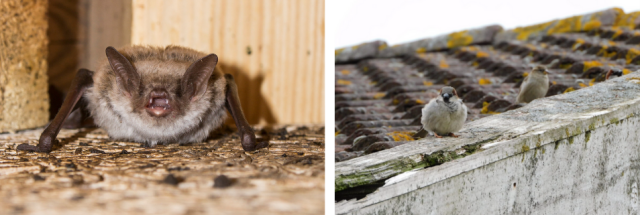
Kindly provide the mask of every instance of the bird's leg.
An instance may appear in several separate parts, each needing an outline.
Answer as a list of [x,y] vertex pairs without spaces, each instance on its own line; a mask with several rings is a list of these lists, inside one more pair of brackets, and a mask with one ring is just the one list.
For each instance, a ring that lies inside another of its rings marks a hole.
[[228,74],[224,74],[227,81],[226,97],[226,101],[225,105],[227,109],[231,114],[235,122],[237,127],[240,134],[241,142],[242,146],[245,151],[254,151],[258,149],[266,147],[266,145],[258,144],[253,130],[247,121],[242,111],[238,94],[237,90],[237,86],[232,75]]
[[25,143],[18,146],[15,150],[42,152],[49,153],[52,149],[54,142],[57,142],[56,138],[65,120],[69,115],[85,92],[88,88],[93,86],[93,72],[85,69],[80,69],[77,73],[71,84],[70,90],[64,101],[62,106],[50,124],[45,129],[41,135],[37,146],[33,146]]
[[443,138],[443,136],[441,136],[434,132],[434,136],[437,138]]
[[456,138],[460,136],[458,135],[453,134],[455,133],[449,133],[449,136],[453,137],[457,137]]

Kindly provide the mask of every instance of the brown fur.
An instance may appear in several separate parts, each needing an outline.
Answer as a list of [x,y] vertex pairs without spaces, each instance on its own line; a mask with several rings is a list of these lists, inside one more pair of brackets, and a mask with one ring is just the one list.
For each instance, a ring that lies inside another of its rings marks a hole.
[[[86,91],[85,98],[89,100],[88,107],[97,125],[103,128],[108,132],[110,137],[115,139],[149,143],[152,146],[158,143],[169,143],[176,142],[181,143],[202,141],[207,137],[211,130],[221,125],[227,116],[224,108],[226,83],[223,72],[216,68],[208,81],[207,89],[204,96],[194,101],[182,97],[180,83],[187,68],[197,60],[207,55],[206,54],[187,48],[176,46],[159,47],[141,46],[129,46],[117,50],[130,61],[140,76],[140,83],[139,92],[134,92],[130,98],[123,95],[122,89],[117,86],[116,75],[109,63],[105,58],[93,76],[94,86]],[[149,93],[155,89],[162,89],[168,91],[169,103],[173,109],[166,117],[153,117],[145,111]]]

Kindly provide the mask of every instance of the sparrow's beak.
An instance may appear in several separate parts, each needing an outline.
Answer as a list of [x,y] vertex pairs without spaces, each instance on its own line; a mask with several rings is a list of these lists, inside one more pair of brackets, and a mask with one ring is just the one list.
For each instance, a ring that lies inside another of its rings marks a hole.
[[443,99],[445,102],[449,102],[449,99],[454,95],[447,93],[443,93],[442,95]]

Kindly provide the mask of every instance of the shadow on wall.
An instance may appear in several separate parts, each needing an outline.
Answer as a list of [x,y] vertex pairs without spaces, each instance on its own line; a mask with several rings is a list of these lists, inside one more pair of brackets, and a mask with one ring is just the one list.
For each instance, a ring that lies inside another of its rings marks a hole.
[[[238,85],[238,89],[242,107],[245,114],[245,116],[250,124],[258,124],[262,119],[268,125],[272,125],[278,123],[269,104],[267,103],[265,98],[260,91],[261,87],[264,82],[264,77],[262,73],[254,78],[248,76],[248,71],[244,71],[240,68],[234,65],[224,64],[222,61],[220,66],[225,73],[228,73],[233,75]],[[231,117],[227,120],[227,124],[235,124]]]

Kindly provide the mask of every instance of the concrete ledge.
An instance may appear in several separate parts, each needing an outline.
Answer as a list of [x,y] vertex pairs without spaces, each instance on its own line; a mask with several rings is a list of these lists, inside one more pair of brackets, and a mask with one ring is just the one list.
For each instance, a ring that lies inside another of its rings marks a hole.
[[422,213],[432,211],[438,214],[463,214],[467,213],[496,214],[566,211],[579,214],[605,212],[631,213],[639,207],[637,182],[640,175],[640,147],[636,124],[640,122],[640,73],[637,72],[578,91],[537,100],[522,108],[486,118],[467,124],[461,133],[463,137],[441,139],[427,138],[369,155],[338,163],[336,167],[336,189],[338,190],[387,179],[386,185],[363,199],[338,202],[336,209],[337,214],[402,213]]

